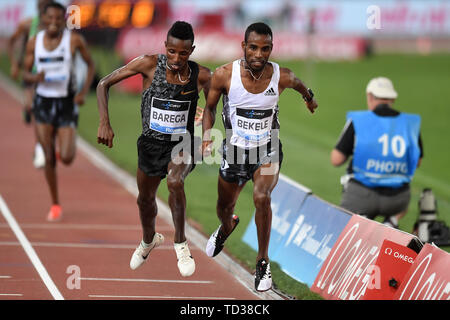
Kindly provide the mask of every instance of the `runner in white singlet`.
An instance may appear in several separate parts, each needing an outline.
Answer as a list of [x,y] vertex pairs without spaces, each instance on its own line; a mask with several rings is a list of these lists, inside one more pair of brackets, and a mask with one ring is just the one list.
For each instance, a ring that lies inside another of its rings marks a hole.
[[[80,34],[65,30],[66,23],[65,18],[66,9],[61,4],[53,2],[44,7],[43,17],[47,22],[45,30],[40,31],[37,35],[29,40],[27,44],[24,66],[24,80],[36,84],[36,93],[33,104],[33,113],[35,118],[37,139],[43,148],[45,156],[45,163],[44,170],[50,193],[52,204],[47,219],[53,221],[61,219],[62,211],[59,200],[56,172],[56,163],[55,142],[58,141],[59,158],[63,164],[67,165],[71,164],[75,156],[76,146],[75,142],[78,119],[78,105],[84,104],[85,97],[89,90],[94,74],[94,64],[84,39]],[[77,49],[88,66],[87,79],[79,92],[75,92],[73,73],[73,57]],[[36,73],[32,72],[33,64],[37,68]]]
[[222,116],[227,135],[222,144],[222,165],[219,172],[217,212],[221,224],[211,236],[207,244],[206,251],[208,256],[214,257],[223,249],[225,241],[240,221],[234,213],[234,208],[239,195],[247,181],[252,179],[254,184],[253,193],[254,204],[256,209],[255,218],[258,240],[258,250],[255,279],[255,289],[259,291],[269,290],[272,285],[268,252],[272,216],[270,202],[271,193],[277,182],[283,153],[278,136],[278,98],[284,89],[292,88],[302,95],[308,109],[313,113],[317,106],[312,93],[289,69],[280,67],[269,60],[272,49],[272,31],[265,23],[254,23],[247,28],[242,46],[245,58],[229,63],[216,69],[211,80],[211,86],[203,116],[203,140],[202,147],[204,156],[211,154],[212,144],[210,130],[214,126],[217,103],[223,93],[224,106]]

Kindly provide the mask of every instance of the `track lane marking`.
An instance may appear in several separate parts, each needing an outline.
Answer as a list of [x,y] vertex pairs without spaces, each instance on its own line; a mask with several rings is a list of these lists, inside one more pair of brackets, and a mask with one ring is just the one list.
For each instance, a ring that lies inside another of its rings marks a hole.
[[[142,230],[142,227],[137,225],[125,225],[103,224],[51,224],[29,223],[20,224],[23,229],[70,229],[93,230],[129,230],[133,231],[138,230]],[[174,228],[169,226],[162,226],[157,228],[158,231],[167,232],[174,231]],[[10,226],[5,223],[0,223],[0,228],[7,228]]]
[[88,296],[94,298],[118,298],[122,299],[126,298],[131,299],[180,299],[184,300],[184,299],[205,300],[235,300],[235,298],[225,297],[202,297],[180,296],[137,296],[115,295],[100,295],[92,294]]
[[21,229],[7,205],[2,196],[0,194],[0,210],[16,236],[28,257],[31,261],[35,268],[41,278],[52,296],[56,300],[64,300],[64,298],[49,275],[32,246]]
[[[30,244],[35,247],[53,247],[74,248],[78,248],[101,249],[136,249],[136,245],[126,244],[101,244],[79,243],[69,243],[47,242],[31,242]],[[0,241],[0,246],[17,246],[21,243],[14,241]],[[154,250],[174,250],[173,246],[167,245],[163,245],[158,247]],[[194,246],[189,250],[193,251],[198,250],[202,250],[199,248]]]
[[143,282],[164,283],[173,283],[194,284],[211,284],[215,283],[213,281],[205,280],[177,280],[155,279],[134,279],[112,278],[101,278],[83,277],[78,278],[81,280],[90,281],[109,281],[130,282]]

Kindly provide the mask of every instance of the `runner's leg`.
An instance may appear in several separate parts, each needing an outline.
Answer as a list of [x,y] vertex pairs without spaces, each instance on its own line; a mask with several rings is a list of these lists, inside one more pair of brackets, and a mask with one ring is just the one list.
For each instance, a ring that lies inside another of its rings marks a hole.
[[239,183],[232,183],[225,181],[219,174],[218,185],[218,198],[216,208],[218,217],[221,222],[222,226],[222,230],[225,235],[229,235],[232,230],[234,226],[232,222],[232,218],[234,211],[235,205],[237,201],[239,195],[245,185],[245,183],[239,186]]
[[[172,213],[172,217],[175,229],[174,239],[174,243],[181,243],[186,241],[185,230],[186,197],[184,187],[184,181],[191,170],[192,166],[192,162],[189,155],[186,152],[186,155],[181,162],[181,158],[172,160],[168,165],[167,185],[169,192],[168,202]],[[183,157],[182,153],[179,157]]]
[[60,127],[57,131],[58,142],[60,159],[65,165],[70,165],[73,161],[75,157],[76,151],[76,129],[72,127],[66,126],[68,127]]
[[257,261],[264,257],[268,262],[268,252],[272,219],[271,200],[271,193],[278,181],[279,174],[279,170],[276,170],[267,174],[267,167],[278,165],[269,163],[260,167],[254,174],[253,179],[254,183],[253,194],[253,198],[256,210],[255,217],[255,221],[257,229],[258,245],[258,250]]
[[138,168],[137,171],[137,184],[139,192],[138,196],[137,201],[139,212],[143,233],[143,239],[145,243],[149,244],[152,242],[155,232],[155,227],[157,212],[156,195],[157,189],[160,183],[161,179],[160,177],[151,177],[146,175],[142,170]]
[[37,137],[39,142],[42,146],[45,154],[45,167],[44,169],[47,182],[51,194],[52,204],[59,204],[59,198],[57,186],[56,162],[55,155],[55,129],[51,124],[36,123],[36,127]]

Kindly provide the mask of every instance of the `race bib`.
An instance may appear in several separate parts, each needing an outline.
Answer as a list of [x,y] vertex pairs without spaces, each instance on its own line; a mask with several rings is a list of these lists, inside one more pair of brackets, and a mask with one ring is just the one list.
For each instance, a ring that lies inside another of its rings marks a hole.
[[149,125],[150,129],[166,134],[177,134],[186,133],[187,129],[187,124],[190,105],[191,101],[182,101],[163,99],[152,97],[150,119]]
[[40,57],[38,61],[42,64],[41,71],[45,71],[45,82],[60,82],[64,81],[68,79],[68,72],[64,63],[64,56],[57,56],[55,57]]
[[240,137],[245,139],[249,141],[260,141],[266,139],[270,137],[270,132],[272,123],[272,119],[273,109],[248,109],[236,108],[236,120],[235,133]]

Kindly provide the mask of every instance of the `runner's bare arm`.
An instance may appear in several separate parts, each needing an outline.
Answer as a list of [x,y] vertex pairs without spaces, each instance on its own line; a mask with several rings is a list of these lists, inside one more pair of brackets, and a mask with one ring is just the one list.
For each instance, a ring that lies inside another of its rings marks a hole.
[[99,125],[97,137],[97,142],[100,144],[104,144],[110,148],[113,146],[114,133],[110,124],[108,108],[109,88],[113,85],[125,79],[138,74],[142,74],[145,81],[152,69],[155,69],[157,58],[154,56],[143,55],[134,59],[126,65],[118,69],[101,79],[97,87],[97,101],[99,113]]
[[[10,62],[10,74],[13,79],[17,79],[20,69],[19,61],[16,57],[14,53],[14,49],[16,44],[19,39],[28,35],[30,28],[32,19],[30,18],[25,20],[20,23],[15,31],[8,40],[7,47],[7,51]],[[21,51],[24,49],[22,47]]]
[[205,98],[206,101],[207,99],[210,87],[212,74],[209,68],[202,66],[199,65],[198,85],[199,91],[203,90]]
[[211,83],[203,116],[202,128],[203,134],[202,151],[204,156],[208,156],[211,152],[210,148],[206,148],[212,143],[211,138],[210,131],[213,126],[215,121],[216,111],[217,105],[222,94],[227,92],[227,84],[229,80],[231,74],[230,70],[225,67],[227,66],[223,66],[216,69],[211,78]]
[[[205,98],[205,102],[207,99],[208,95],[210,86],[211,78],[211,72],[209,68],[199,65],[198,86],[199,91],[203,90],[203,91]],[[203,118],[204,108],[197,106],[195,121],[195,123],[197,126],[201,124]]]
[[[280,68],[279,94],[280,92],[280,95],[282,91],[287,88],[291,88],[295,90],[301,94],[305,98],[310,98],[310,93],[309,95],[308,89],[299,78],[295,76],[295,75],[290,69],[286,68]],[[304,101],[307,107],[313,114],[318,105],[314,98],[310,101]]]
[[84,103],[86,94],[88,93],[94,77],[95,69],[94,61],[93,60],[84,37],[77,33],[73,32],[72,37],[74,51],[79,50],[81,56],[87,65],[88,70],[87,71],[87,76],[82,89],[77,94],[74,98],[74,102],[78,105],[83,105]]
[[25,56],[24,63],[24,72],[23,77],[24,81],[28,82],[33,83],[43,82],[45,78],[45,74],[42,70],[41,72],[37,74],[33,74],[32,71],[34,60],[35,43],[36,37],[32,37],[27,43]]

